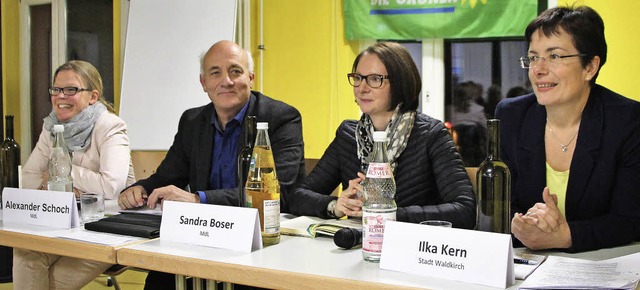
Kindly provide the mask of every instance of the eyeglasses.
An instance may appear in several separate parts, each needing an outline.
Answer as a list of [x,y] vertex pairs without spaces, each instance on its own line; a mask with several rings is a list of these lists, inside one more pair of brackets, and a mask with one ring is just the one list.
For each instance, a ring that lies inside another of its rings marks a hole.
[[61,91],[65,96],[74,96],[76,93],[84,91],[91,91],[91,89],[80,88],[76,87],[66,87],[62,88],[58,87],[52,87],[48,89],[51,96],[56,96],[60,94]]
[[378,88],[382,86],[384,79],[389,79],[388,75],[373,74],[365,75],[361,75],[357,73],[348,73],[347,76],[350,84],[354,87],[359,87],[364,79],[369,87],[374,88]]
[[520,59],[520,63],[522,68],[529,68],[538,65],[541,61],[547,61],[551,64],[559,64],[564,63],[562,59],[573,57],[581,57],[588,56],[584,54],[560,55],[553,53],[546,57],[536,55],[528,56],[522,56]]

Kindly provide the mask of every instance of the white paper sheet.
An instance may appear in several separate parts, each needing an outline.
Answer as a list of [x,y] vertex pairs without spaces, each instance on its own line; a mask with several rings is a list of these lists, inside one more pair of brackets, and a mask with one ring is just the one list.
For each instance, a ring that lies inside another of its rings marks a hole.
[[554,256],[549,256],[545,262],[532,274],[523,282],[519,289],[635,289],[638,283],[638,278],[639,268],[625,269],[624,264],[618,260],[592,261],[570,258]]

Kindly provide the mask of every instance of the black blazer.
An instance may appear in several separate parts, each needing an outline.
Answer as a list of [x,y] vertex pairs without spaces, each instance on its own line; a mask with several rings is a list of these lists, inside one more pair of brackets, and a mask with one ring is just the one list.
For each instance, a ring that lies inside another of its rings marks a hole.
[[[146,179],[138,181],[133,185],[142,185],[149,194],[156,188],[171,185],[184,188],[188,185],[191,192],[204,191],[207,198],[207,203],[221,205],[237,205],[237,188],[229,189],[215,189],[210,186],[210,174],[212,166],[213,128],[211,121],[214,109],[213,102],[203,106],[186,110],[181,117],[174,141],[167,154],[155,173]],[[281,212],[287,212],[287,207],[284,201],[284,197],[299,182],[303,179],[305,174],[304,157],[304,146],[302,132],[301,116],[298,110],[280,101],[274,100],[253,90],[249,100],[249,106],[244,117],[252,115],[256,116],[258,122],[269,122],[269,127],[268,131],[276,165],[276,170],[281,186]],[[245,144],[244,132],[241,132],[236,157]]]
[[[566,195],[565,211],[571,232],[572,246],[569,250],[575,252],[624,245],[640,238],[640,103],[626,98],[599,85],[594,85],[591,90],[587,103],[583,111],[575,149],[571,165]],[[516,98],[502,100],[496,110],[496,117],[501,120],[501,146],[502,158],[508,166],[512,175],[512,212],[524,213],[537,202],[542,202],[542,192],[546,182],[544,135],[546,120],[546,109],[538,104],[534,93]]]

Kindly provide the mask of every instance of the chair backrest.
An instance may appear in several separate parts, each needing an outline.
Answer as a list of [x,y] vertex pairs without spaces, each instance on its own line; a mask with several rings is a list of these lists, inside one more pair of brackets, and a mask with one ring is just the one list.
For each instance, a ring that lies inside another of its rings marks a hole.
[[311,158],[305,158],[305,164],[306,174],[307,176],[316,165],[318,163],[319,159]]
[[134,168],[134,172],[136,180],[139,180],[147,178],[154,173],[159,165],[165,157],[167,152],[165,151],[132,151],[131,153],[132,163]]
[[[316,165],[318,163],[319,159],[310,158],[306,158],[305,161],[306,174],[308,175]],[[333,196],[337,196],[339,195],[341,186],[340,185],[330,194]]]
[[465,167],[466,170],[472,185],[475,194],[476,192],[477,194],[477,181],[476,177],[478,169],[478,167]]
[[456,145],[465,165],[469,167],[477,167],[486,158],[486,129],[483,124],[475,123],[463,123],[454,125],[454,129],[457,135],[457,141]]

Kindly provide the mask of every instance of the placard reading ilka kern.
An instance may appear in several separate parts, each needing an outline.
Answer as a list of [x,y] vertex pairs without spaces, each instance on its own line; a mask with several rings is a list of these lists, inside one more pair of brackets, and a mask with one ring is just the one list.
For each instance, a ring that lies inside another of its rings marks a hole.
[[385,232],[380,264],[381,269],[410,273],[490,286],[504,288],[515,283],[511,237],[510,235],[424,225],[400,222],[387,221],[385,225]]

